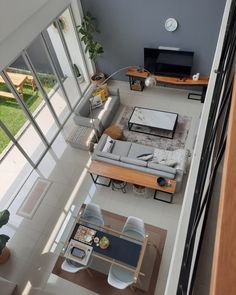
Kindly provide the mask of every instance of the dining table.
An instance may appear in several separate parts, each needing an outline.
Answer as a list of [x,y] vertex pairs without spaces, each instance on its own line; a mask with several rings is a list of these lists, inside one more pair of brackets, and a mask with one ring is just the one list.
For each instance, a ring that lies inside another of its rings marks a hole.
[[[76,243],[80,249],[84,249],[86,252],[86,246],[90,253],[90,255],[104,262],[105,263],[114,264],[129,271],[133,272],[134,283],[138,281],[139,276],[146,276],[141,270],[141,268],[148,243],[148,235],[145,235],[144,239],[142,240],[133,237],[129,235],[105,225],[100,225],[94,224],[82,218],[83,208],[82,208],[74,222],[74,223],[69,232],[60,255],[60,257],[65,259],[68,258],[78,262],[78,258],[71,255],[71,249],[75,247]],[[105,237],[109,242],[108,247],[104,248],[96,241]],[[80,233],[84,231],[86,238]],[[87,240],[88,232],[91,237]]]

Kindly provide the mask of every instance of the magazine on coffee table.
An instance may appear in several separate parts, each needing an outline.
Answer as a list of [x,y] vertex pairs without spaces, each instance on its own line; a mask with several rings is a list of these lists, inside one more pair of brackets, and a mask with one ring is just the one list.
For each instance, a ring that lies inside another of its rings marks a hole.
[[97,231],[82,225],[79,225],[78,229],[75,234],[73,238],[76,240],[81,241],[79,242],[85,243],[89,245],[91,245],[95,236]]

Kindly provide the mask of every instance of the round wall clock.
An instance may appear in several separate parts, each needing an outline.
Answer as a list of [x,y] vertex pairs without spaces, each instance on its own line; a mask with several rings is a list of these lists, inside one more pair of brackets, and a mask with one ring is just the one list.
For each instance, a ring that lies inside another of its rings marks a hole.
[[177,28],[178,27],[178,23],[176,19],[174,18],[168,18],[165,22],[165,29],[170,32],[174,32]]

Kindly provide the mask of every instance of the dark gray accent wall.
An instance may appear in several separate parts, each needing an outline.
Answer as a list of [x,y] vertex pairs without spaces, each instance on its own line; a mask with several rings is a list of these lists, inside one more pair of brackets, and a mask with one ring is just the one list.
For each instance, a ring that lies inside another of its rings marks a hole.
[[[222,17],[226,0],[200,0],[196,1],[190,0],[123,0],[116,1],[106,0],[81,0],[84,13],[88,11],[97,18],[97,21],[100,32],[97,39],[102,42],[104,49],[104,54],[99,59],[97,63],[98,68],[108,74],[110,74],[119,68],[131,65],[143,65],[143,47],[149,47],[168,46],[181,48],[179,49],[184,50],[195,51],[194,60],[193,73],[199,72],[203,75],[209,75],[216,45]],[[164,27],[165,20],[170,17],[174,17],[178,20],[179,26],[175,32],[167,32]],[[124,73],[115,77],[124,80],[125,78]]]

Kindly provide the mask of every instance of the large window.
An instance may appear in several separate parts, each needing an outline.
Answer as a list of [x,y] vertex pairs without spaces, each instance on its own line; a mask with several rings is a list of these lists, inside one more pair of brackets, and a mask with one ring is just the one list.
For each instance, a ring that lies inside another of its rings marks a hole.
[[[54,19],[50,25],[26,48],[0,73],[0,170],[4,176],[0,181],[1,192],[0,200],[10,198],[16,196],[19,187],[29,174],[29,171],[37,167],[51,145],[80,100],[83,94],[87,89],[90,83],[87,64],[81,44],[76,32],[74,16],[70,7],[61,15]],[[4,173],[7,166],[12,164],[13,163],[11,174]]]

